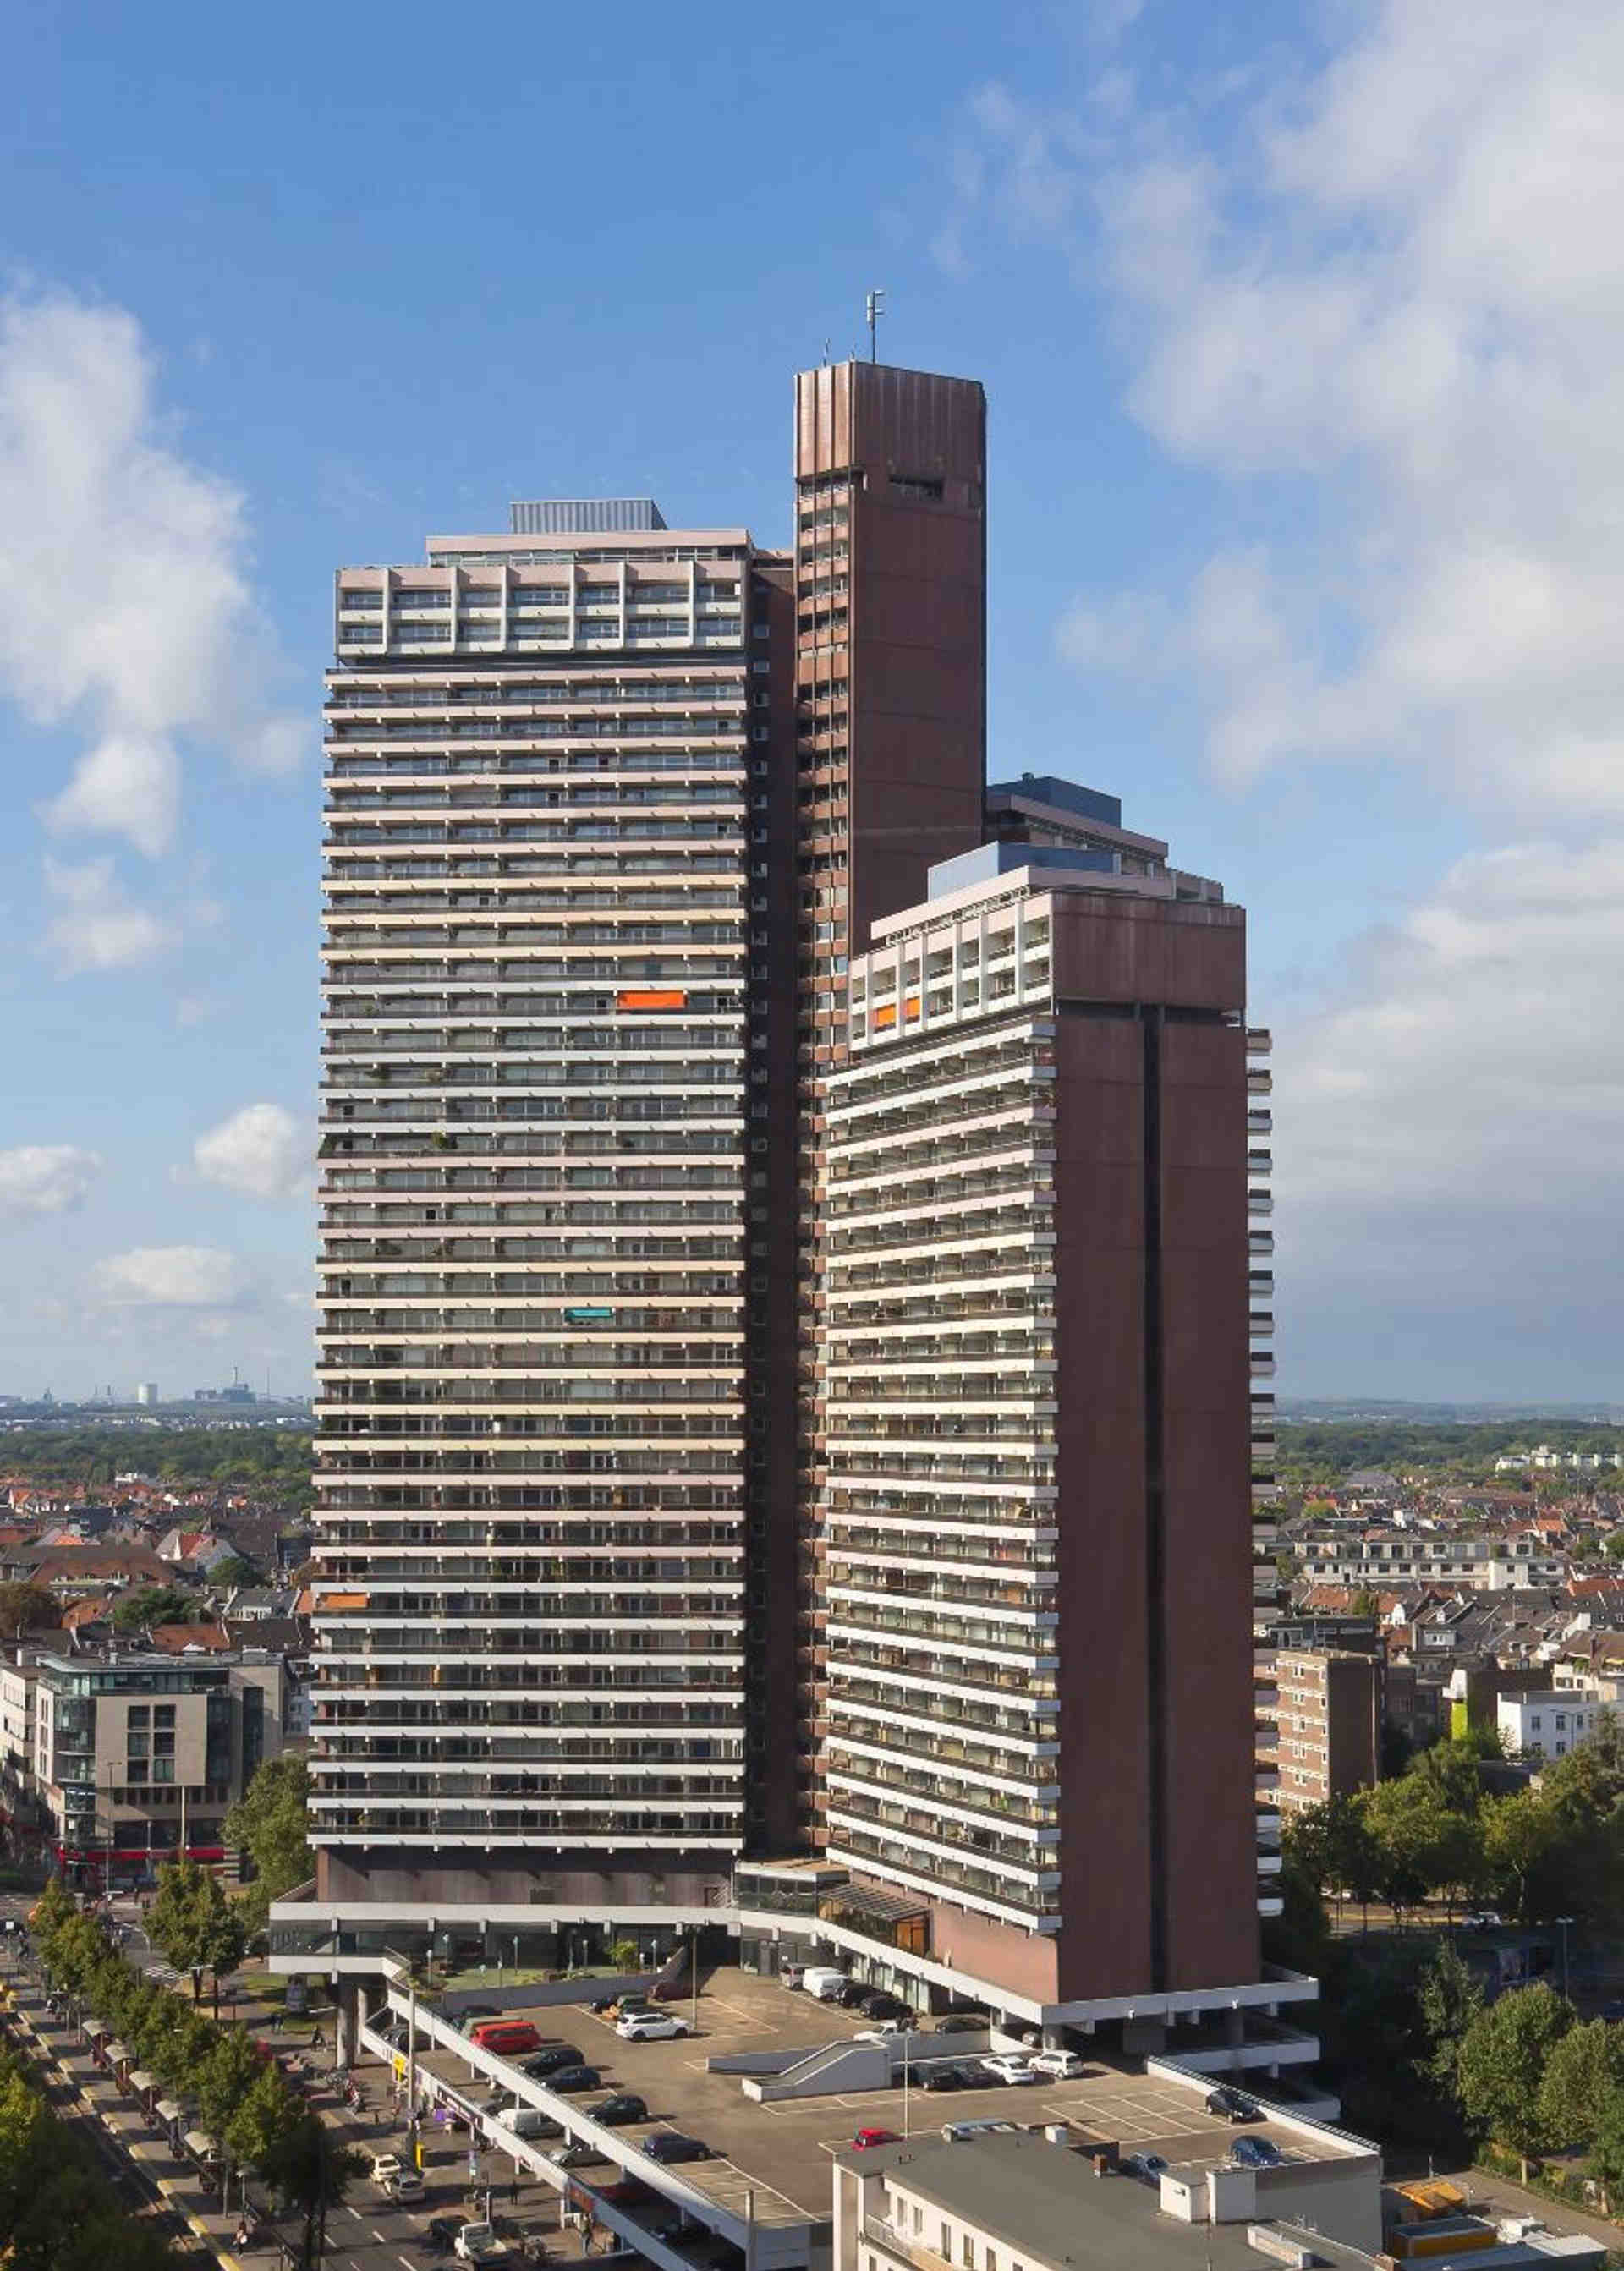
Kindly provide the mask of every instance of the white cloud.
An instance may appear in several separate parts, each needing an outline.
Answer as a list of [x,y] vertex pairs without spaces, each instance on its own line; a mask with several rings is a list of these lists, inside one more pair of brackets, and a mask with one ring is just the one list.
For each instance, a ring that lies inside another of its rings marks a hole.
[[26,1145],[0,1151],[0,1217],[26,1217],[54,1215],[79,1206],[101,1171],[104,1162],[96,1152],[71,1145]]
[[158,1307],[192,1310],[238,1309],[251,1305],[254,1293],[239,1258],[223,1249],[184,1245],[135,1249],[101,1260],[92,1271],[91,1286],[93,1300],[108,1307]]
[[47,891],[61,910],[48,924],[43,939],[44,951],[60,977],[138,967],[160,957],[175,943],[179,934],[174,925],[130,900],[108,857],[74,866],[47,859],[43,866]]
[[272,714],[275,652],[253,603],[244,566],[246,539],[242,499],[229,485],[180,453],[156,404],[153,362],[137,321],[125,311],[57,296],[0,303],[0,690],[37,724],[81,728],[87,745],[67,786],[42,807],[52,829],[120,835],[149,858],[166,851],[176,832],[183,746],[194,739],[220,748],[247,772],[284,774],[296,763],[303,731]]
[[197,1173],[205,1180],[261,1199],[274,1200],[295,1196],[309,1186],[314,1146],[309,1130],[288,1111],[274,1103],[257,1103],[245,1106],[197,1140],[192,1155]]

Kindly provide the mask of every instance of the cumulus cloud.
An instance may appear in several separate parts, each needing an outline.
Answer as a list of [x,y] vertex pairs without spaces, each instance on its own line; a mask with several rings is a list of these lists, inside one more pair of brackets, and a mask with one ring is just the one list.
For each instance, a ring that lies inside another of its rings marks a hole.
[[190,741],[218,746],[247,772],[284,775],[296,765],[304,737],[294,721],[274,715],[275,651],[254,607],[245,570],[247,535],[242,498],[229,485],[181,454],[159,410],[153,359],[137,321],[125,311],[59,296],[0,302],[0,690],[37,724],[78,729],[86,743],[67,785],[41,806],[50,829],[117,835],[151,858],[172,844],[180,808],[183,750]]
[[1460,0],[1375,0],[1337,19],[1331,50],[1267,47],[1232,73],[1153,101],[1121,71],[1106,102],[1097,82],[1066,115],[1003,89],[979,92],[963,114],[982,167],[955,166],[943,226],[967,251],[992,231],[1047,244],[1082,283],[1123,358],[1125,406],[1168,458],[1190,470],[1196,508],[1216,494],[1232,526],[1176,583],[1081,593],[1056,625],[1057,651],[1084,678],[1120,674],[1195,718],[1210,772],[1233,792],[1328,763],[1385,776],[1407,764],[1443,793],[1427,808],[1484,842],[1346,954],[1328,987],[1276,1019],[1284,1361],[1294,1370],[1292,1330],[1341,1338],[1341,1379],[1361,1386],[1361,1353],[1399,1316],[1425,1321],[1405,1352],[1435,1382],[1456,1344],[1473,1358],[1505,1332],[1504,1388],[1531,1384],[1509,1349],[1546,1348],[1545,1393],[1583,1365],[1587,1339],[1614,1333],[1606,1295],[1624,1249],[1615,1197],[1624,1092],[1624,555],[1615,531],[1624,458],[1624,281],[1610,220],[1624,196],[1624,18],[1605,0],[1482,10]]
[[186,1311],[235,1310],[252,1305],[251,1282],[238,1258],[226,1250],[200,1246],[181,1245],[133,1249],[102,1260],[91,1272],[92,1298],[101,1306],[114,1308],[170,1308]]
[[103,1168],[102,1158],[94,1151],[70,1145],[27,1145],[0,1150],[0,1217],[27,1218],[57,1214],[79,1206]]
[[[983,201],[1024,233],[1044,235],[1105,289],[1132,355],[1129,404],[1152,436],[1192,465],[1295,486],[1313,503],[1241,559],[1214,558],[1182,595],[1192,684],[1208,709],[1210,759],[1232,781],[1301,762],[1414,760],[1491,808],[1624,814],[1624,567],[1609,503],[1624,473],[1624,283],[1607,221],[1624,197],[1624,19],[1604,0],[1486,11],[1453,0],[1422,9],[1386,0],[1324,69],[1296,77],[1281,65],[1239,115],[1160,113],[1132,102],[1112,130],[1097,104],[1077,116],[1050,116],[996,87],[970,100],[991,184]],[[1213,578],[1247,607],[1240,644],[1212,633]]]
[[288,1110],[271,1102],[246,1106],[197,1139],[192,1150],[196,1173],[206,1181],[261,1199],[276,1200],[295,1196],[309,1185],[313,1145],[309,1131]]
[[134,968],[158,959],[175,942],[179,932],[173,923],[134,902],[118,879],[110,857],[73,866],[47,858],[44,866],[45,889],[59,911],[48,920],[42,941],[44,953],[60,977]]

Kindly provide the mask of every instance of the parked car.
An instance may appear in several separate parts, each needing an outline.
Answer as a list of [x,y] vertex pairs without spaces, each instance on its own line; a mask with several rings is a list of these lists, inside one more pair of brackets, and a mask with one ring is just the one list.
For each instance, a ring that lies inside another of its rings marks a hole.
[[991,2133],[1017,2133],[1021,2126],[1014,2122],[992,2118],[984,2118],[945,2123],[941,2133],[943,2140],[950,2142],[978,2135]]
[[920,2086],[929,2092],[944,2092],[958,2090],[969,2086],[972,2077],[965,2066],[950,2061],[927,2067],[920,2075]]
[[598,2069],[584,2064],[557,2069],[548,2078],[547,2086],[555,2091],[569,2094],[598,2088],[602,2085]]
[[475,2264],[505,2260],[510,2252],[488,2222],[463,2224],[453,2245],[453,2252],[460,2260]]
[[1209,2113],[1217,2114],[1233,2122],[1250,2121],[1260,2118],[1255,2103],[1238,2091],[1225,2085],[1215,2089],[1206,2097],[1205,2109]]
[[1278,2148],[1267,2138],[1243,2136],[1234,2141],[1231,2153],[1232,2159],[1240,2165],[1255,2168],[1268,2168],[1280,2166],[1283,2157]]
[[425,2197],[426,2188],[422,2176],[415,2169],[403,2168],[385,2182],[384,2189],[388,2198],[395,2203],[406,2204],[420,2201]]
[[582,2140],[572,2140],[549,2150],[544,2157],[553,2165],[566,2170],[591,2165],[605,2158],[598,2148]]
[[787,1963],[780,1966],[777,1976],[781,1984],[792,1990],[797,1990],[801,1987],[805,1967],[795,1963]]
[[1006,2052],[993,2055],[981,2061],[982,2070],[993,2079],[1009,2086],[1034,2083],[1039,2078],[1025,2056]]
[[860,2007],[868,2016],[874,2019],[908,2020],[912,2015],[910,2007],[899,1998],[885,1991],[876,1991],[864,1995]]
[[1006,2035],[1026,2048],[1036,2048],[1041,2045],[1041,2029],[1030,2025],[1017,2024],[1006,2026],[1003,2030]]
[[844,1990],[851,1984],[846,1976],[837,1969],[827,1967],[807,1967],[801,1974],[801,1985],[815,1999],[833,2001],[839,1999]]
[[548,2044],[522,2061],[519,2071],[528,2078],[541,2080],[566,2068],[584,2064],[584,2056],[577,2046],[562,2041]]
[[1040,2050],[1032,2052],[1028,2061],[1034,2072],[1053,2079],[1076,2079],[1087,2074],[1089,2067],[1077,2052],[1067,2050]]
[[541,2038],[537,2029],[528,2021],[498,2018],[481,2019],[468,2032],[469,2043],[504,2058],[514,2058],[540,2048]]
[[369,2174],[371,2182],[381,2188],[385,2187],[395,2178],[405,2172],[405,2168],[398,2155],[392,2152],[372,2155]]
[[970,2012],[949,2013],[935,2020],[933,2030],[939,2034],[950,2034],[985,2030],[988,2023],[986,2015]]
[[607,2126],[618,2126],[646,2120],[649,2117],[646,2103],[642,2096],[631,2092],[619,2092],[604,2100],[592,2110],[593,2118]]
[[714,2157],[712,2148],[695,2138],[674,2132],[661,2132],[644,2140],[643,2148],[652,2160],[667,2164],[683,2162],[706,2160]]
[[1498,1912],[1491,1909],[1484,1909],[1469,1913],[1464,1919],[1464,1927],[1469,1930],[1483,1931],[1501,1928],[1503,1920]]
[[526,2104],[516,2104],[497,2114],[498,2124],[517,2136],[529,2140],[561,2138],[565,2134],[562,2126],[539,2109]]
[[503,2014],[498,2007],[481,2003],[474,2003],[464,2007],[452,2016],[451,2023],[462,2033],[468,2034],[475,2025],[483,2020],[501,2018]]
[[883,2146],[902,2141],[898,2133],[888,2128],[881,2127],[861,2127],[855,2132],[851,2141],[851,2150],[862,2150]]
[[691,2031],[689,2021],[672,2014],[648,2010],[627,2014],[617,2021],[615,2029],[617,2036],[627,2041],[665,2039],[689,2036]]
[[1126,2170],[1147,2181],[1158,2183],[1168,2166],[1166,2157],[1155,2152],[1136,2151],[1127,2156],[1122,2165]]
[[857,2031],[852,2039],[885,2045],[906,2031],[900,2022],[888,2019]]
[[649,1999],[645,1991],[637,1990],[606,1996],[592,2000],[589,2007],[598,2016],[618,2017],[632,2011],[649,2008]]
[[849,1980],[844,1983],[835,1994],[825,1999],[848,2009],[862,2009],[868,1992],[861,1983]]

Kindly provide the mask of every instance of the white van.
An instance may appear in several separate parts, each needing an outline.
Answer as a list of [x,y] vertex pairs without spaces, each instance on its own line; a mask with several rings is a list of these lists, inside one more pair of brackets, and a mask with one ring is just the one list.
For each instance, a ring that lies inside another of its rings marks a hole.
[[809,1967],[802,1974],[801,1983],[801,1989],[816,1999],[835,2000],[848,1983],[847,1976],[837,1969]]
[[525,2105],[504,2108],[496,2117],[499,2125],[522,2138],[532,2138],[548,2134],[556,2125],[539,2108]]

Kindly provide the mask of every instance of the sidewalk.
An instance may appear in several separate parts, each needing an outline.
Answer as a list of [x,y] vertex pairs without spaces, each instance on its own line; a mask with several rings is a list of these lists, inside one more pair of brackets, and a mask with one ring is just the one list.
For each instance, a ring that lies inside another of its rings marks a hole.
[[167,2203],[217,2257],[226,2271],[264,2271],[266,2264],[279,2260],[275,2247],[237,2254],[230,2245],[238,2217],[223,2210],[203,2186],[194,2170],[175,2157],[161,2131],[93,2060],[78,2032],[50,2015],[34,1984],[11,1973],[5,1980],[11,1995],[6,2016],[13,2039],[53,2066],[90,2117],[97,2119]]

